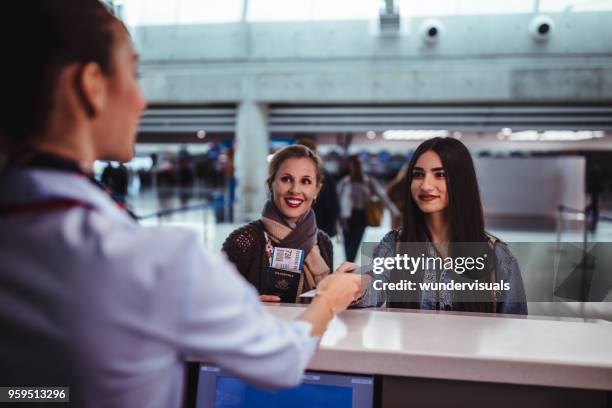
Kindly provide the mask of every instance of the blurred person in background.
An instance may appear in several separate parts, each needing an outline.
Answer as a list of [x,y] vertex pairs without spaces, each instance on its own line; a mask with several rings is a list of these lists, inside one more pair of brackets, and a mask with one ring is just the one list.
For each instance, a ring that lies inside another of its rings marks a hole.
[[[323,183],[320,191],[312,207],[316,215],[317,225],[319,229],[324,231],[330,238],[336,236],[340,212],[339,203],[335,179],[324,168],[323,179]],[[303,145],[307,147],[317,154],[317,146],[313,139],[308,137],[302,137],[297,140],[296,144]]]
[[91,177],[94,160],[127,162],[132,158],[139,118],[147,106],[138,84],[138,58],[132,46],[127,29],[98,0],[43,0],[6,3],[2,11],[10,19],[36,28],[36,35],[21,36],[17,42],[10,24],[0,25],[4,62],[0,66],[3,96],[12,102],[0,110],[0,145],[9,156],[0,172],[0,382],[1,386],[68,386],[72,407],[181,407],[186,359],[209,361],[253,383],[270,386],[293,386],[299,384],[328,322],[360,294],[359,276],[336,274],[320,281],[313,302],[294,321],[277,320],[262,306],[255,291],[222,256],[202,249],[194,232],[177,228],[142,227],[124,212]]
[[340,212],[344,241],[346,260],[350,262],[354,261],[367,226],[366,210],[369,202],[373,199],[382,202],[387,209],[391,212],[392,217],[397,217],[401,215],[400,211],[397,208],[389,199],[384,189],[375,178],[364,174],[361,162],[356,154],[348,157],[348,175],[340,180],[337,187],[340,204]]
[[[406,195],[405,187],[408,167],[408,162],[402,166],[395,177],[388,185],[386,191],[389,198],[398,209],[403,208]],[[396,229],[400,228],[402,223],[401,213],[391,217],[391,228]]]
[[109,162],[108,161],[101,175],[101,179],[100,180],[103,185],[107,188],[112,191],[112,181],[114,169],[111,163]]
[[128,193],[129,179],[129,172],[127,168],[123,163],[119,163],[119,164],[113,173],[112,192],[113,196],[117,202],[125,204]]
[[587,189],[590,194],[590,203],[588,207],[590,211],[589,218],[590,222],[588,226],[590,232],[595,234],[599,218],[600,198],[604,188],[604,176],[601,167],[598,163],[594,163],[591,167],[587,174]]

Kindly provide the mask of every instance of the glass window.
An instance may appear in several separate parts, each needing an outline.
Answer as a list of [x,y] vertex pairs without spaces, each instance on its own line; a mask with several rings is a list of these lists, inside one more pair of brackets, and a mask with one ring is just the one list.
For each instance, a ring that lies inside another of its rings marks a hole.
[[252,21],[264,21],[329,20],[355,20],[372,19],[378,15],[378,10],[383,6],[384,2],[377,0],[293,0],[289,1],[285,0],[249,0],[247,15],[247,20]]
[[172,1],[164,0],[124,0],[122,4],[122,11],[125,22],[130,26],[153,25],[171,25],[192,24],[213,23],[236,22],[241,20],[243,0],[176,0]]
[[607,10],[612,10],[612,0],[540,0],[540,12],[569,12],[567,11],[576,12],[600,11]]
[[[385,2],[380,0],[224,0],[125,0],[111,2],[120,7],[123,16],[128,25],[134,26],[145,25],[168,25],[237,22],[242,20],[243,5],[247,5],[246,20],[252,22],[279,21],[355,20],[368,20],[377,18],[380,9],[385,7]],[[429,1],[395,0],[394,3],[404,17],[422,17],[429,16],[499,14],[533,13],[538,6],[541,13],[571,12],[612,10],[612,0],[506,0],[502,1],[490,0],[433,0]]]
[[506,0],[502,1],[482,0],[438,0],[422,2],[411,0],[396,0],[395,2],[399,7],[401,16],[416,16],[420,17],[425,16],[462,15],[498,14],[531,13],[534,9],[534,0]]

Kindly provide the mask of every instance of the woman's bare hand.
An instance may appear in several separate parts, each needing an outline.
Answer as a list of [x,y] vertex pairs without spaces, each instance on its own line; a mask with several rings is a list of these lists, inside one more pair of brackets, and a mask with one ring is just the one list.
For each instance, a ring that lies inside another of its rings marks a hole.
[[278,296],[274,295],[260,295],[260,301],[263,302],[280,302],[281,300],[282,299]]
[[356,263],[345,261],[336,269],[335,273],[350,273],[352,272],[360,266]]

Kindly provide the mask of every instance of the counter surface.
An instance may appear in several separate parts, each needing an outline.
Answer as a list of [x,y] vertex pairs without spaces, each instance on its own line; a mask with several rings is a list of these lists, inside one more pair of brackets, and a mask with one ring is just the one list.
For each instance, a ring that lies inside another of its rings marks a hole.
[[[612,323],[606,322],[599,323],[551,320],[534,317],[509,317],[434,311],[362,309],[345,311],[333,320],[321,341],[320,347],[308,368],[316,370],[458,380],[594,389],[612,390]],[[270,305],[266,308],[277,317],[291,319],[299,315],[303,307],[296,305]]]

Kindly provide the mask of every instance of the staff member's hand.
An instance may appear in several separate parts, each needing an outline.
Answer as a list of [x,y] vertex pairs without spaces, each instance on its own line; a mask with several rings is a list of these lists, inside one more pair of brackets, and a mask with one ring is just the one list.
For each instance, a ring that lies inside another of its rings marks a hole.
[[342,273],[338,274],[333,274],[328,276],[317,285],[317,296],[323,297],[328,303],[334,314],[346,309],[350,303],[360,296],[361,292],[361,276],[348,273]]
[[323,334],[330,320],[339,312],[346,309],[350,303],[354,301],[361,293],[361,276],[348,273],[336,273],[326,276],[317,286],[317,294],[309,306],[297,319],[312,323],[311,335],[315,336],[319,336]]
[[280,302],[281,300],[282,299],[278,296],[274,295],[260,295],[260,301],[263,302]]
[[[334,273],[351,273],[356,270],[360,266],[357,264],[352,262],[344,261],[338,268]],[[361,276],[361,288],[359,296],[356,300],[361,299],[364,295],[367,289],[371,283],[372,279],[370,275],[364,274],[365,275],[358,275]]]

